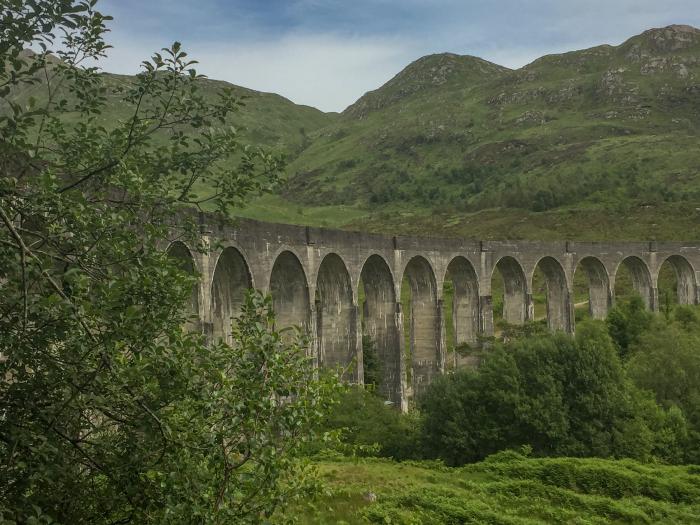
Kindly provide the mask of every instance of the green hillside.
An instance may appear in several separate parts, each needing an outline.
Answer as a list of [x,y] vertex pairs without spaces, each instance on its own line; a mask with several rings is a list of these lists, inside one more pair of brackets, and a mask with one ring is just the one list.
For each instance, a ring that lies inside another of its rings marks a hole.
[[[700,30],[685,25],[647,30],[618,46],[604,45],[581,51],[545,56],[516,71],[474,57],[445,53],[419,58],[374,92],[369,92],[340,114],[323,112],[268,93],[263,93],[213,80],[203,80],[202,89],[213,97],[218,88],[229,86],[245,99],[245,105],[229,122],[239,128],[244,142],[267,146],[288,155],[287,181],[272,195],[263,196],[237,214],[263,220],[383,232],[476,238],[599,239],[700,239]],[[106,127],[129,114],[115,90],[129,84],[131,76],[104,74],[112,102],[102,118]],[[43,95],[41,84],[18,93],[20,102]]]
[[[310,143],[309,134],[335,121],[338,115],[334,113],[325,113],[315,108],[296,104],[277,94],[260,92],[221,81],[204,78],[199,85],[200,93],[213,100],[222,88],[230,88],[243,103],[239,111],[233,114],[227,123],[238,129],[243,143],[267,146],[293,159]],[[123,92],[135,81],[133,76],[106,73],[102,74],[107,100],[106,109],[98,118],[98,122],[109,129],[119,120],[125,120],[133,114],[133,106],[123,102]],[[16,102],[25,104],[33,97],[39,106],[47,100],[46,84],[40,74],[40,83],[25,87],[13,97]],[[54,88],[63,97],[71,99],[70,93]],[[78,115],[66,114],[67,119],[73,118],[77,121]],[[31,56],[31,52],[27,51],[26,55]]]
[[[435,233],[473,237],[605,238],[700,238],[700,149],[697,144],[700,127],[700,31],[684,25],[646,31],[618,46],[604,46],[541,58],[515,72],[474,57],[445,54],[428,56],[414,62],[378,90],[366,94],[329,125],[312,134],[313,142],[289,165],[289,180],[277,199],[263,201],[242,213],[264,219],[270,210],[284,210],[288,220],[390,232]],[[308,206],[315,211],[311,217],[303,213]]]

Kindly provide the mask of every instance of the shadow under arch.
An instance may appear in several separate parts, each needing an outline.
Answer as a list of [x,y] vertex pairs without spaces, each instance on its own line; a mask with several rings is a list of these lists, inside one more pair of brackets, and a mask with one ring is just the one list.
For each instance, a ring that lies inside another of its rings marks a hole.
[[544,273],[546,292],[546,306],[547,324],[550,330],[570,332],[573,330],[573,325],[569,290],[565,272],[558,260],[550,256],[545,256],[538,261],[535,267],[535,271],[540,270]]
[[[173,241],[166,250],[166,254],[171,258],[174,259],[181,270],[193,276],[197,274],[197,270],[192,253],[183,241]],[[187,306],[187,313],[191,316],[185,325],[185,328],[191,331],[200,330],[200,325],[199,288],[198,284],[193,284]]]
[[[315,300],[317,316],[317,336],[319,365],[330,369],[343,368],[343,378],[352,381],[360,381],[362,376],[361,362],[357,354],[357,314],[353,304],[353,296],[350,276],[344,261],[336,254],[332,253],[325,256],[319,268],[317,279]],[[357,361],[351,366],[353,359]]]
[[581,259],[578,263],[574,271],[574,278],[580,267],[584,272],[587,280],[588,294],[588,308],[590,316],[594,319],[602,320],[607,316],[611,303],[611,298],[610,281],[607,270],[604,265],[598,258],[592,256],[588,256]]
[[441,322],[438,310],[436,281],[434,272],[431,265],[424,257],[416,256],[409,261],[404,270],[402,281],[407,280],[411,295],[410,304],[410,316],[408,320],[409,334],[408,340],[410,359],[411,385],[414,399],[418,398],[441,370],[441,350],[440,346],[441,334]]
[[525,273],[521,264],[513,257],[509,256],[505,256],[498,260],[494,268],[494,274],[496,270],[501,274],[504,284],[503,311],[503,318],[507,323],[517,325],[523,324],[528,318],[528,310],[527,283]]
[[[367,258],[361,270],[360,284],[364,293],[364,301],[362,305],[362,321],[363,337],[368,337],[376,350],[380,365],[378,388],[379,394],[399,408],[402,398],[401,363],[401,355],[400,336],[397,323],[397,303],[393,276],[388,264],[381,256],[374,254]],[[365,377],[365,384],[369,380]]]
[[697,289],[696,274],[694,269],[690,262],[684,257],[680,255],[671,255],[664,260],[659,267],[659,272],[657,275],[657,289],[659,286],[659,276],[664,265],[669,264],[673,270],[676,278],[676,288],[678,304],[685,305],[691,305],[697,303]]
[[306,274],[298,257],[292,251],[283,251],[276,258],[271,271],[269,287],[272,298],[276,327],[282,329],[296,326],[304,331],[308,331],[310,327],[310,302],[308,282]]
[[[636,294],[640,296],[647,309],[652,309],[655,307],[652,295],[653,289],[651,274],[647,265],[641,258],[634,256],[628,256],[619,263],[615,270],[615,286],[618,287],[619,282],[618,277],[620,274],[620,269],[623,267],[629,271],[631,277],[633,290]],[[617,290],[615,293],[615,300],[617,300]]]
[[240,251],[234,247],[227,247],[221,253],[216,263],[211,285],[211,308],[212,336],[214,340],[230,340],[232,319],[238,316],[244,303],[246,292],[253,287],[252,278],[248,265]]
[[[453,289],[451,312],[451,328],[454,346],[457,347],[462,344],[472,345],[477,343],[480,331],[480,308],[478,276],[471,262],[463,256],[456,256],[449,264],[446,271],[444,283],[451,281]],[[469,364],[469,360],[455,353],[455,366]]]

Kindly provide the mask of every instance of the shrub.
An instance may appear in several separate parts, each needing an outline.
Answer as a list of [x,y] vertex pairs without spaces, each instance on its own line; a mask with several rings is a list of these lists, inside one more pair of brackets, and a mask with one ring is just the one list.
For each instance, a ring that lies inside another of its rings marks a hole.
[[628,379],[614,346],[602,322],[589,321],[580,325],[576,338],[561,334],[525,336],[505,344],[499,344],[485,354],[479,369],[461,370],[452,375],[439,378],[426,392],[419,404],[423,413],[423,438],[428,455],[440,458],[453,465],[479,460],[496,451],[529,444],[538,455],[558,455],[648,458],[654,450],[654,432],[648,419],[663,422],[663,417],[655,411],[658,407],[643,396]]
[[366,455],[376,455],[398,459],[419,459],[421,455],[418,427],[418,415],[414,413],[405,415],[372,392],[361,387],[349,387],[340,397],[339,402],[324,423],[325,430],[341,430],[343,443],[353,448],[354,452]]

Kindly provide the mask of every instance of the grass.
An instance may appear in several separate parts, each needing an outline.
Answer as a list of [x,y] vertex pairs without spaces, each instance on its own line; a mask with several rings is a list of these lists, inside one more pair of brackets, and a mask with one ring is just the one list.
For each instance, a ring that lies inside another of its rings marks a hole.
[[[463,523],[522,524],[689,523],[700,523],[700,467],[647,465],[628,460],[578,459],[570,458],[531,459],[512,452],[504,452],[488,458],[483,462],[459,468],[449,468],[430,462],[397,462],[379,459],[343,459],[319,461],[317,465],[328,494],[306,505],[295,507],[293,514],[301,524],[352,524],[375,523],[410,524],[459,524]],[[376,501],[370,501],[369,493],[376,495]]]
[[341,227],[351,221],[360,220],[369,216],[369,212],[352,206],[339,205],[330,207],[326,206],[302,206],[286,201],[278,195],[266,195],[257,199],[247,206],[236,211],[236,215],[247,218],[279,223],[319,226],[333,228]]

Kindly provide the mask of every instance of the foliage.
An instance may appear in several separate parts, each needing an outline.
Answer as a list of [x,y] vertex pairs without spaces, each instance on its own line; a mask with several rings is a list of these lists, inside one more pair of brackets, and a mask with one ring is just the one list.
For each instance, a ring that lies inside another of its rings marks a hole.
[[[358,524],[362,523],[433,524],[480,523],[529,525],[555,523],[696,523],[700,518],[699,474],[696,467],[672,467],[655,464],[646,465],[630,460],[577,459],[573,458],[529,458],[517,452],[507,451],[490,457],[482,462],[459,468],[450,468],[425,462],[394,462],[376,459],[324,462],[319,466],[330,493],[307,506],[295,508],[295,514],[301,523],[316,524],[335,523]],[[376,501],[370,503],[365,496],[369,492],[376,494]]]
[[646,308],[640,296],[633,296],[630,300],[619,303],[611,309],[606,320],[609,332],[621,357],[624,358],[628,356],[630,350],[630,346],[638,342],[643,333],[647,330],[652,319],[652,315]]
[[[313,429],[324,411],[332,384],[315,379],[303,338],[282,338],[274,331],[269,299],[251,294],[233,333],[233,344],[207,345],[200,334],[182,328],[197,325],[186,309],[197,281],[163,251],[170,240],[181,239],[205,253],[207,246],[198,246],[199,218],[189,210],[206,205],[224,213],[277,182],[282,160],[266,151],[242,145],[234,128],[220,126],[241,105],[229,90],[205,97],[201,88],[205,82],[178,42],[144,62],[142,73],[115,88],[89,64],[109,50],[103,39],[108,18],[96,10],[96,0],[9,0],[0,5],[0,378],[0,516],[9,522],[112,523],[188,523],[257,522],[313,485],[313,477],[298,457],[302,446],[317,435]],[[131,113],[105,128],[100,117],[109,96]],[[18,103],[17,92],[29,88],[44,95]]]
[[689,434],[683,445],[685,460],[692,463],[700,463],[700,351],[700,326],[697,322],[697,314],[687,307],[678,307],[675,312],[675,322],[669,322],[657,317],[634,345],[628,367],[629,375],[638,386],[652,392],[658,402],[688,420]]
[[375,343],[370,336],[365,334],[362,338],[364,385],[372,388],[376,388],[381,384],[382,378],[382,364]]
[[341,395],[339,400],[323,423],[323,429],[327,431],[340,430],[342,435],[342,442],[348,447],[358,449],[362,455],[375,455],[383,457],[390,457],[400,460],[420,457],[419,419],[416,413],[402,414],[394,407],[388,404],[372,391],[359,387],[350,387]]
[[[492,452],[528,444],[537,455],[552,455],[647,458],[656,452],[655,433],[669,424],[664,413],[629,382],[622,364],[602,323],[589,321],[578,326],[575,340],[563,334],[525,336],[495,347],[484,353],[479,369],[465,369],[439,379],[430,386],[420,403],[424,420],[423,431],[428,454],[456,465],[481,459]],[[677,451],[664,449],[663,454],[673,456]]]

